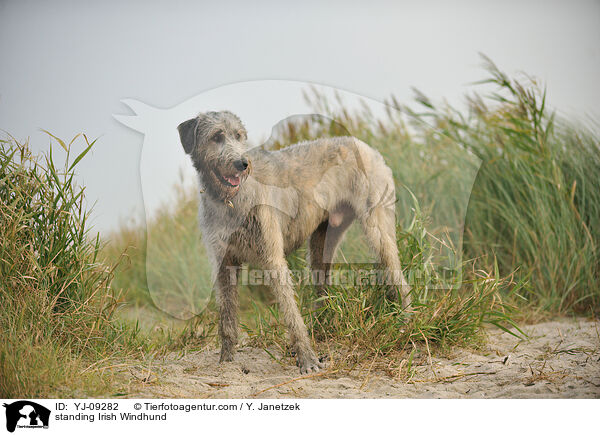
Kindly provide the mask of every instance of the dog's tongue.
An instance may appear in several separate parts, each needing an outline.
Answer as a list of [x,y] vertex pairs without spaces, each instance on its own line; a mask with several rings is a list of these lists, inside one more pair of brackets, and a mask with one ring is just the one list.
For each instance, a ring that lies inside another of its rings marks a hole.
[[239,175],[231,175],[233,176],[224,177],[227,181],[227,182],[233,186],[238,186],[240,183],[240,179]]

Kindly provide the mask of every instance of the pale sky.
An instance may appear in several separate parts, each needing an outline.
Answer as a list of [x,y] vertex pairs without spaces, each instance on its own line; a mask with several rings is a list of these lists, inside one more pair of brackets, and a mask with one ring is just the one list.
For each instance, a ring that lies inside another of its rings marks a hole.
[[[252,2],[154,2],[0,1],[0,127],[22,140],[29,137],[33,150],[47,150],[49,140],[38,129],[43,128],[66,140],[80,132],[99,139],[96,149],[81,163],[79,174],[90,202],[96,202],[94,223],[99,230],[109,230],[128,217],[144,215],[140,174],[140,159],[144,136],[118,122],[112,114],[132,114],[120,100],[131,98],[159,108],[171,108],[212,89],[239,82],[274,79],[318,83],[382,101],[393,92],[402,102],[409,102],[413,85],[437,102],[444,98],[456,104],[465,92],[473,90],[468,84],[486,77],[477,52],[484,52],[503,70],[512,74],[523,70],[547,83],[550,104],[566,117],[583,119],[588,115],[598,120],[600,95],[600,1],[542,1],[362,2]],[[260,117],[262,99],[257,98],[255,116]]]

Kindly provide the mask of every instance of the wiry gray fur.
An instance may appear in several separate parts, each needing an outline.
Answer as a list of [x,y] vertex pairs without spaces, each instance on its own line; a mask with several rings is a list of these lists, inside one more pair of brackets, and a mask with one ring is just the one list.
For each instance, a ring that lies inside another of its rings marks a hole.
[[[373,250],[379,256],[382,267],[395,279],[390,295],[401,294],[403,306],[410,305],[409,287],[401,273],[395,235],[395,196],[392,172],[378,152],[359,140],[351,137],[339,137],[300,143],[277,151],[248,148],[246,131],[239,118],[230,112],[207,112],[180,124],[178,128],[182,144],[197,170],[201,187],[199,219],[205,245],[213,266],[217,299],[220,307],[219,331],[222,345],[220,361],[232,361],[237,338],[237,283],[231,279],[231,269],[249,263],[264,270],[275,271],[280,278],[290,275],[285,256],[309,239],[309,262],[313,271],[324,271],[327,276],[337,248],[352,221],[359,221]],[[312,348],[307,331],[295,300],[295,293],[289,280],[275,279],[270,282],[291,338],[301,373],[317,371],[323,367]]]

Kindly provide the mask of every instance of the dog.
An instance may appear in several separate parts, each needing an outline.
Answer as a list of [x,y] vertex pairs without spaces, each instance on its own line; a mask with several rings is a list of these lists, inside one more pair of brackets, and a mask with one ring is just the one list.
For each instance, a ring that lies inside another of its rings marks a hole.
[[[300,143],[275,151],[249,147],[246,130],[238,117],[229,111],[203,113],[180,124],[178,130],[184,150],[190,157],[197,173],[200,186],[199,222],[203,241],[211,261],[219,312],[220,362],[232,361],[238,334],[237,314],[238,298],[236,272],[242,264],[249,264],[278,275],[270,283],[289,333],[291,343],[301,374],[319,371],[323,366],[312,348],[307,330],[297,305],[286,257],[308,240],[308,253],[311,270],[324,272],[328,279],[336,250],[349,226],[355,220],[359,221],[368,241],[386,273],[393,280],[387,293],[391,298],[400,296],[403,307],[411,305],[410,290],[401,271],[396,240],[395,213],[395,195],[393,175],[380,153],[358,139],[351,137],[326,138]],[[317,286],[319,293],[324,293],[324,286]]]

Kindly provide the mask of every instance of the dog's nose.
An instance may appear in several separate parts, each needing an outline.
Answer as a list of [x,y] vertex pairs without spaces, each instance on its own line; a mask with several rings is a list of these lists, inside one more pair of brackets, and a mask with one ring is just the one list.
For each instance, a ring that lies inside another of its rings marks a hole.
[[242,158],[242,159],[234,161],[234,166],[237,170],[242,171],[246,170],[248,166],[248,161],[246,158]]

